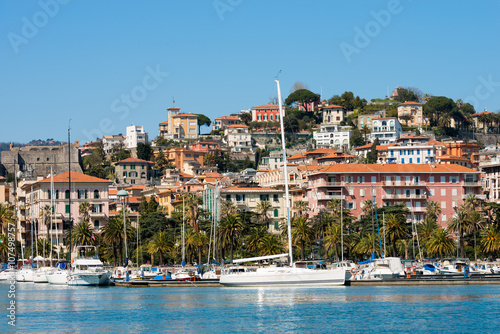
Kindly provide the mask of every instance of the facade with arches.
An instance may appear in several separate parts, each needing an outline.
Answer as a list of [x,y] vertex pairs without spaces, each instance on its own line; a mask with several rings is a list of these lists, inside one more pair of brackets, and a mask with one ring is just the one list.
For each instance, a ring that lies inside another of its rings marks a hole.
[[385,118],[374,119],[372,122],[372,129],[370,135],[370,139],[372,143],[378,138],[380,145],[387,145],[395,142],[401,137],[402,129],[401,123],[399,122],[398,118],[394,117],[387,117]]

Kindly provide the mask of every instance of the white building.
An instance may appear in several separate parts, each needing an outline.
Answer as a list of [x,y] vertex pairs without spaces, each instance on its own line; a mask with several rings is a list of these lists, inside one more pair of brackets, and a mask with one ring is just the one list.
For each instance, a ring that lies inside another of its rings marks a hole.
[[133,125],[126,127],[126,140],[125,144],[128,149],[132,148],[136,148],[138,143],[141,143],[146,144],[148,141],[148,134],[144,132],[143,126]]
[[283,154],[281,150],[277,151],[272,151],[268,157],[262,157],[262,161],[260,165],[259,164],[259,169],[267,169],[269,170],[276,169],[283,165]]
[[388,163],[404,164],[408,163],[421,164],[436,163],[436,150],[434,146],[429,144],[417,144],[415,145],[393,146],[388,147],[387,160]]
[[252,149],[252,141],[248,126],[240,124],[234,124],[226,127],[224,132],[225,136],[225,140],[228,147],[235,151],[240,152],[246,149]]
[[112,153],[115,146],[115,145],[119,145],[123,144],[124,147],[126,147],[126,137],[121,134],[117,135],[104,135],[102,139],[104,153],[108,154]]
[[351,126],[345,126],[326,124],[322,124],[319,131],[314,132],[313,137],[316,141],[316,148],[326,148],[335,147],[339,149],[343,146],[349,149],[350,145]]
[[372,130],[370,134],[370,139],[373,143],[377,137],[381,145],[386,145],[391,143],[395,143],[400,137],[402,132],[402,127],[400,123],[396,117],[388,117],[386,118],[372,119]]

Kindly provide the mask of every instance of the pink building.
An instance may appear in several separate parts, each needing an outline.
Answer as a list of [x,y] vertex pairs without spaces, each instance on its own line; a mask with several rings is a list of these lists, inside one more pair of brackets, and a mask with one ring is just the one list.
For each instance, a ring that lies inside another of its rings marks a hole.
[[[82,218],[79,212],[80,203],[87,202],[91,204],[90,219],[92,227],[97,231],[107,223],[109,214],[108,186],[112,183],[111,181],[90,176],[76,172],[71,172],[71,194],[68,188],[68,184],[69,172],[64,172],[53,176],[54,190],[54,199],[55,203],[54,207],[55,219],[52,223],[57,224],[59,235],[53,230],[53,243],[59,236],[59,243],[63,245],[63,235],[69,231],[63,228],[63,220],[69,219],[71,212],[71,217],[75,225],[79,223]],[[31,221],[31,217],[33,217],[35,236],[41,239],[45,238],[50,235],[50,216],[44,215],[42,209],[46,207],[50,208],[51,202],[51,178],[40,178],[32,184],[26,184],[22,187],[26,194],[25,208],[26,214],[26,222]],[[28,222],[26,226],[24,237],[27,242],[31,239],[31,227]],[[71,195],[71,207],[68,201]]]
[[237,124],[241,124],[241,120],[237,117],[233,116],[222,116],[214,119],[213,126],[213,130],[218,130],[223,129],[228,126],[230,125]]
[[311,210],[310,214],[315,215],[322,209],[326,209],[328,201],[335,199],[344,199],[344,206],[349,209],[356,218],[362,215],[363,201],[375,199],[378,207],[400,203],[405,203],[411,213],[407,218],[417,222],[425,220],[426,204],[431,201],[437,202],[442,210],[437,223],[444,227],[455,212],[454,208],[460,206],[465,198],[469,194],[479,195],[481,190],[480,172],[472,169],[457,165],[405,164],[339,164],[329,166],[309,175],[307,198]]
[[251,108],[252,116],[252,121],[257,122],[262,122],[279,121],[279,106],[277,105],[272,104],[268,104],[266,105],[262,105]]
[[216,150],[220,149],[218,143],[214,142],[200,142],[202,141],[194,143],[188,145],[188,149],[190,150],[197,151],[209,152],[213,152]]

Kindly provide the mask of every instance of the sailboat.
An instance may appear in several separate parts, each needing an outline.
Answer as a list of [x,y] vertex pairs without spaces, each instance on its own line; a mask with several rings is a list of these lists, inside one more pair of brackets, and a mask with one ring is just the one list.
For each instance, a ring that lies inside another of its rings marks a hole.
[[288,254],[282,254],[271,256],[267,256],[238,260],[237,262],[259,261],[279,257],[288,256],[289,260],[289,266],[273,266],[258,268],[254,271],[245,270],[243,271],[227,271],[220,278],[220,284],[227,286],[307,286],[344,285],[345,281],[345,271],[341,268],[335,268],[327,269],[325,265],[321,263],[314,263],[310,261],[303,261],[293,262],[291,230],[290,209],[286,153],[282,103],[279,79],[277,77],[276,81],[277,85],[280,117],[281,129],[281,137],[283,157],[285,186],[287,220],[288,232]]

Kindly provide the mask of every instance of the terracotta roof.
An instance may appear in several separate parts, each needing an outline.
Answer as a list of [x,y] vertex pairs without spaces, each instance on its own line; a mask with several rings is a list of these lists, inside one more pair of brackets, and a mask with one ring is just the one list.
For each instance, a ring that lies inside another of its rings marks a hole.
[[134,158],[126,158],[128,159],[124,159],[117,162],[120,163],[143,163],[154,164],[153,162],[140,159]]
[[339,152],[333,149],[324,148],[320,148],[315,150],[302,153],[305,155],[322,154],[327,154]]
[[292,160],[299,159],[305,157],[305,153],[299,153],[295,155],[288,158],[286,159],[288,160]]
[[468,158],[456,156],[447,155],[444,155],[436,157],[437,160],[458,160],[471,162],[470,161]]
[[314,165],[304,166],[300,166],[300,165],[296,168],[300,171],[311,171],[318,170],[324,168],[324,166]]
[[223,116],[215,118],[215,120],[220,119],[226,119],[235,120],[239,120],[239,118],[234,116]]
[[472,117],[477,117],[484,114],[490,114],[490,112],[489,112],[485,110],[485,111],[473,114],[473,115],[470,116]]
[[327,155],[317,158],[317,160],[329,159],[336,158],[349,158],[354,157],[354,156],[346,154],[337,155],[334,153]]
[[168,121],[164,121],[164,122],[159,123],[160,125],[164,124],[168,124]]
[[234,124],[227,126],[227,128],[248,128],[248,126],[241,124]]
[[[382,151],[386,150],[390,147],[392,146],[396,146],[395,142],[387,145],[377,145],[376,148],[377,151]],[[371,148],[372,146],[372,144],[369,144],[365,145],[355,148],[355,150],[359,150]]]
[[118,190],[113,189],[109,189],[108,191],[108,195],[117,195],[118,191]]
[[319,171],[316,173],[336,173],[340,172],[345,173],[480,173],[478,171],[458,165],[452,164],[392,164],[336,164],[334,165],[330,165]]
[[267,191],[280,192],[282,191],[274,189],[273,188],[263,187],[246,187],[230,186],[230,187],[223,189],[222,188],[222,192],[233,191],[238,191],[242,192],[249,191],[257,192],[261,191],[265,192]]
[[179,176],[183,178],[194,178],[195,176],[190,174],[179,172]]
[[[72,183],[112,183],[112,181],[95,177],[72,171],[71,174],[71,179]],[[52,180],[56,183],[68,183],[69,172],[63,172],[54,176]],[[40,180],[39,183],[51,183],[51,177]]]
[[346,109],[345,107],[337,105],[328,105],[321,108],[325,109]]
[[126,190],[131,190],[139,189],[143,189],[147,188],[143,185],[134,185],[125,189]]
[[279,109],[279,106],[274,104],[269,104],[265,105],[261,105],[254,107],[250,108],[253,109]]
[[402,103],[397,106],[406,105],[423,105],[422,103],[410,101],[409,101]]
[[173,117],[195,117],[197,118],[198,116],[194,114],[180,113],[181,114],[173,115],[171,116]]
[[410,139],[429,139],[429,137],[423,136],[417,136],[412,134],[404,137],[402,137],[397,140]]
[[180,108],[178,107],[171,107],[166,110],[180,110]]

